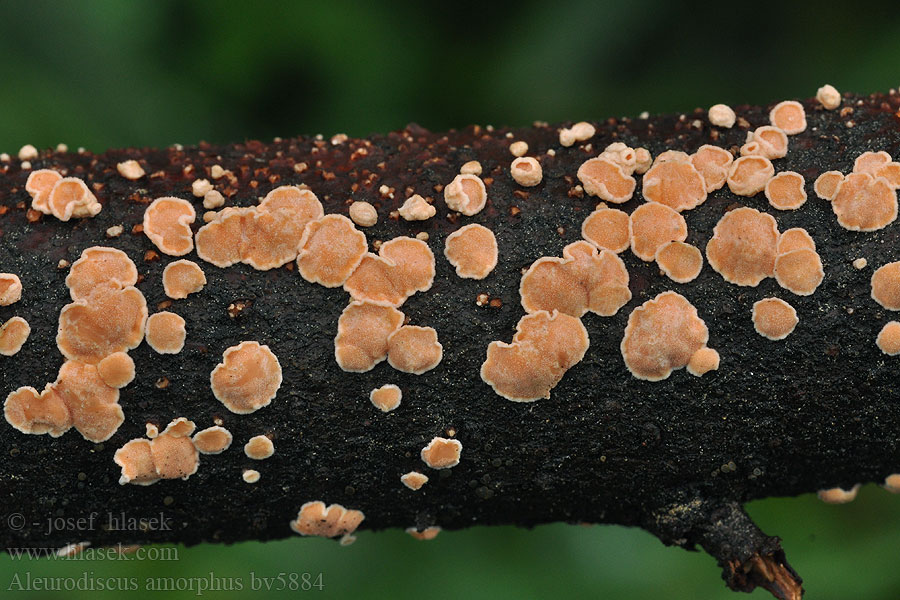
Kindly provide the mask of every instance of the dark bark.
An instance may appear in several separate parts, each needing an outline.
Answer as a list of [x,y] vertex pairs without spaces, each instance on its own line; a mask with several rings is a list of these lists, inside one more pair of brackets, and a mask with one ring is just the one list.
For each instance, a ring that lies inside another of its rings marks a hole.
[[[900,407],[896,399],[896,359],[881,354],[873,340],[891,315],[868,297],[872,267],[900,258],[897,224],[871,234],[841,230],[828,204],[812,195],[812,180],[826,169],[851,170],[854,157],[864,150],[885,150],[897,157],[900,140],[897,95],[844,99],[853,112],[825,111],[807,101],[808,130],[790,138],[790,152],[775,168],[803,173],[810,197],[801,210],[776,214],[780,229],[803,226],[815,239],[826,270],[825,282],[812,297],[791,296],[770,279],[753,289],[729,285],[707,265],[698,280],[686,285],[669,282],[654,266],[625,253],[634,299],[613,318],[584,317],[592,347],[547,399],[528,404],[506,402],[481,381],[477,373],[490,340],[509,340],[521,315],[518,288],[522,268],[580,238],[580,225],[598,201],[572,193],[577,167],[613,140],[648,148],[654,155],[666,149],[694,150],[705,142],[732,148],[743,143],[747,127],[768,124],[767,108],[737,107],[747,125],[717,132],[698,114],[600,122],[590,150],[559,147],[556,127],[538,126],[510,131],[543,161],[544,183],[525,191],[510,180],[507,130],[473,129],[436,135],[414,125],[401,132],[336,145],[310,138],[216,147],[114,150],[101,155],[43,152],[32,168],[54,167],[98,185],[103,210],[96,218],[64,223],[45,217],[29,223],[25,178],[15,158],[0,176],[0,270],[20,274],[26,291],[21,302],[0,309],[0,320],[21,314],[34,330],[18,356],[0,359],[1,395],[26,384],[40,389],[55,377],[62,358],[54,344],[58,313],[69,300],[59,259],[73,261],[90,245],[109,245],[125,250],[138,265],[151,313],[164,300],[160,272],[170,259],[145,260],[153,246],[143,234],[131,233],[149,201],[164,194],[190,198],[190,182],[217,163],[237,175],[234,184],[218,183],[232,205],[250,205],[278,184],[307,183],[329,211],[346,213],[348,199],[368,200],[379,206],[380,223],[366,232],[369,242],[426,231],[438,259],[433,290],[415,295],[401,308],[413,323],[437,328],[445,354],[438,368],[420,377],[400,374],[384,363],[365,375],[343,373],[334,362],[332,341],[347,294],[307,283],[290,267],[261,273],[243,265],[221,270],[200,261],[210,281],[204,291],[172,305],[188,322],[188,344],[178,356],[157,356],[145,344],[133,351],[139,377],[121,393],[126,422],[109,442],[91,445],[73,430],[62,437],[26,436],[0,423],[0,502],[6,515],[23,514],[24,528],[0,527],[0,547],[59,546],[88,539],[95,545],[173,541],[187,544],[275,539],[293,535],[287,526],[303,502],[320,499],[365,511],[364,529],[437,525],[450,530],[481,524],[533,525],[554,521],[612,523],[646,528],[667,544],[703,548],[719,560],[729,587],[746,592],[761,584],[782,599],[800,597],[800,579],[787,565],[777,540],[761,533],[739,507],[745,501],[881,480],[900,467]],[[627,372],[618,348],[630,310],[668,288],[689,298],[710,328],[710,344],[723,356],[720,370],[697,379],[680,370],[664,382],[640,382]],[[126,440],[143,436],[147,420],[162,425],[182,415],[206,428],[219,416],[236,437],[230,451],[202,458],[199,472],[186,481],[163,481],[149,487],[120,486],[113,454]],[[225,348],[245,339],[270,345],[284,367],[284,383],[272,405],[246,417],[228,413],[209,391],[209,375]],[[502,258],[486,281],[459,280],[441,253],[446,234],[471,221],[495,230]],[[469,160],[479,159],[490,182],[488,207],[474,218],[448,216],[439,190]],[[418,452],[432,437],[453,431],[463,445],[462,463],[448,471],[428,472],[432,479],[419,493],[408,490],[398,481],[402,472],[423,468]],[[770,294],[786,298],[799,311],[800,325],[785,342],[770,342],[753,332],[751,303]],[[703,249],[717,220],[734,203],[767,209],[764,195],[741,199],[724,188],[687,214],[690,242]],[[418,224],[387,218],[408,195],[407,188],[435,199],[438,217]],[[107,514],[171,518],[172,530],[114,531],[100,526]],[[368,390],[390,381],[401,386],[405,398],[399,410],[382,415],[368,403]],[[248,460],[240,449],[250,435],[271,433],[277,454],[261,464]],[[127,158],[139,159],[149,175],[135,183],[118,176],[114,165]],[[61,527],[47,533],[47,519],[88,517],[94,511],[101,516],[89,527]],[[241,481],[241,469],[254,467],[263,474],[256,486]],[[237,300],[252,300],[236,319],[227,310]],[[121,223],[123,236],[107,240],[105,230]],[[381,184],[395,188],[393,200],[379,196]],[[849,262],[866,257],[871,268],[856,270]],[[476,306],[481,292],[500,302]],[[626,211],[643,202],[638,192]]]

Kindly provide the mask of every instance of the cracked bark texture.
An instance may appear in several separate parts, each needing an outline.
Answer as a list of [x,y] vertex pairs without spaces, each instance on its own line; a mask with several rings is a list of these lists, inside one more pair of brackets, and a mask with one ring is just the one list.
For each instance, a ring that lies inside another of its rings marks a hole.
[[[806,178],[809,201],[797,212],[771,211],[763,194],[744,199],[722,188],[686,214],[690,242],[703,250],[719,217],[738,204],[774,213],[781,229],[806,227],[817,243],[827,276],[814,296],[793,296],[768,278],[756,289],[729,285],[707,265],[694,283],[676,284],[626,251],[633,300],[614,317],[584,316],[591,344],[585,359],[568,372],[549,400],[514,404],[493,393],[478,375],[489,341],[509,341],[522,314],[518,291],[522,270],[542,255],[558,256],[565,245],[580,238],[580,224],[598,202],[577,190],[577,166],[615,140],[652,151],[694,150],[706,142],[736,150],[750,128],[768,124],[768,107],[735,107],[742,120],[731,130],[710,129],[703,113],[601,121],[589,146],[560,147],[557,126],[429,132],[420,127],[337,144],[311,137],[231,145],[113,150],[102,154],[42,152],[31,168],[53,168],[88,181],[104,207],[96,218],[65,223],[32,214],[19,160],[0,165],[0,270],[21,275],[24,299],[0,310],[0,320],[19,314],[32,325],[32,335],[19,355],[0,359],[1,395],[28,384],[42,390],[63,362],[54,342],[59,311],[69,301],[59,260],[74,261],[85,247],[107,245],[122,249],[136,262],[151,313],[166,303],[160,276],[170,257],[154,257],[149,239],[134,230],[150,200],[167,194],[193,200],[189,184],[218,164],[235,175],[213,181],[231,206],[251,205],[276,185],[308,184],[329,212],[346,213],[350,200],[368,200],[379,208],[379,224],[364,230],[370,242],[425,232],[438,261],[433,289],[413,296],[401,308],[413,324],[436,327],[445,351],[439,367],[421,376],[401,374],[384,363],[364,375],[341,372],[333,358],[333,336],[348,294],[305,282],[290,266],[262,273],[242,264],[222,270],[197,259],[209,279],[206,289],[168,307],[187,319],[188,341],[181,354],[159,356],[144,344],[132,351],[138,378],[120,394],[127,421],[103,444],[88,443],[74,430],[59,438],[26,435],[0,423],[0,501],[3,511],[2,547],[169,542],[188,544],[276,539],[293,535],[287,524],[305,501],[319,500],[365,511],[364,529],[438,525],[449,530],[491,523],[530,526],[551,521],[612,523],[645,528],[667,544],[702,548],[719,560],[728,586],[745,592],[761,585],[783,599],[801,596],[800,579],[787,564],[777,539],[762,534],[740,508],[745,501],[876,481],[900,469],[896,360],[879,352],[874,337],[892,315],[869,298],[871,269],[900,258],[898,224],[870,234],[840,229],[829,205],[811,193],[816,175],[832,168],[849,173],[855,156],[866,150],[900,151],[900,96],[844,97],[843,110],[823,111],[814,100],[804,101],[809,127],[791,139],[788,157],[774,161],[778,171],[795,170]],[[721,369],[697,379],[680,370],[663,382],[638,381],[624,367],[619,347],[628,316],[635,307],[665,290],[677,290],[694,304],[710,329],[709,345],[721,352]],[[163,481],[149,487],[120,486],[113,452],[152,422],[162,426],[182,415],[207,428],[219,417],[236,438],[231,449],[219,456],[201,456],[200,471],[188,480]],[[251,415],[232,415],[212,396],[208,377],[226,348],[246,339],[270,345],[284,368],[284,382],[273,404]],[[446,235],[466,223],[481,223],[496,232],[500,263],[485,281],[459,279],[441,253]],[[481,161],[490,201],[474,218],[448,214],[440,191],[469,159]],[[796,307],[801,323],[787,340],[772,343],[755,333],[749,315],[754,301],[774,294]],[[77,519],[93,512],[148,519],[163,513],[172,527],[119,532],[99,525],[45,531],[47,518]],[[544,182],[524,190],[511,180],[509,144],[522,139],[543,165]],[[418,451],[436,435],[451,435],[463,442],[462,463],[447,471],[428,470]],[[439,214],[429,221],[409,223],[390,216],[412,192],[432,197]],[[396,382],[405,395],[399,410],[383,415],[367,401],[370,389]],[[277,454],[262,463],[245,458],[241,446],[255,434],[271,434]],[[148,174],[134,183],[116,174],[117,162],[138,159]],[[415,468],[432,478],[418,493],[403,487],[400,475]],[[261,470],[261,482],[248,486],[240,477],[245,467]],[[107,239],[106,228],[122,224],[125,234]],[[23,515],[23,528],[6,526],[13,513]],[[870,268],[857,271],[850,261],[866,257]],[[639,187],[626,212],[643,202]],[[478,307],[478,294],[487,294],[494,302]],[[237,302],[245,307],[236,317],[228,308]]]

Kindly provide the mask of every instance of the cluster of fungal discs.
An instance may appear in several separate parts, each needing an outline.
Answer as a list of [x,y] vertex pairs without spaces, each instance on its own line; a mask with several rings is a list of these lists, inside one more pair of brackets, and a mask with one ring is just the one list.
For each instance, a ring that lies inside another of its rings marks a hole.
[[[26,320],[19,316],[13,316],[0,325],[0,356],[12,356],[18,353],[26,342],[31,332],[30,326]],[[0,306],[9,306],[18,302],[21,298],[23,290],[20,278],[16,275],[11,273],[0,273]]]

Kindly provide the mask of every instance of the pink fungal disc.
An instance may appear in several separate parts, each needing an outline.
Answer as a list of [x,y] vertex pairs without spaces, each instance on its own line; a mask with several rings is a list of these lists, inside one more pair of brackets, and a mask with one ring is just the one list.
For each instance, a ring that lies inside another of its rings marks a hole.
[[713,370],[718,370],[720,363],[720,357],[718,352],[712,348],[704,347],[696,351],[691,357],[686,368],[688,372],[692,375],[699,377]]
[[246,456],[254,460],[264,460],[274,455],[275,451],[274,445],[270,438],[264,435],[258,435],[251,438],[244,446],[244,451]]
[[343,311],[338,321],[338,332],[335,338],[335,359],[342,370],[352,372],[367,372],[387,358],[389,347],[388,340],[391,334],[401,327],[404,320],[404,314],[395,308],[358,301],[353,301]]
[[102,359],[97,365],[98,373],[105,383],[112,388],[121,388],[125,387],[133,381],[135,376],[135,365],[133,360],[126,352],[116,352]]
[[121,473],[119,481],[119,485],[131,484],[147,486],[157,482],[160,478],[156,470],[154,463],[150,440],[138,438],[128,441],[114,453],[114,462],[121,467]]
[[402,396],[402,391],[396,384],[386,384],[374,389],[369,394],[370,401],[374,406],[383,412],[389,412],[395,410],[401,404]]
[[442,346],[438,341],[437,331],[430,327],[403,325],[388,336],[388,362],[394,368],[402,372],[420,375],[436,367],[442,359]]
[[779,255],[776,260],[774,270],[775,279],[782,287],[798,295],[806,296],[813,294],[824,278],[824,272],[820,257],[815,250],[805,249],[798,249]]
[[233,440],[233,436],[230,431],[220,426],[213,426],[193,434],[192,442],[199,452],[203,454],[213,455],[222,453],[230,447]]
[[301,507],[295,520],[290,522],[290,526],[293,531],[304,536],[315,536],[329,538],[348,535],[354,532],[365,518],[363,512],[356,510],[349,510],[339,504],[332,504],[327,506],[321,501],[305,502]]
[[771,206],[780,210],[795,210],[801,207],[807,201],[807,195],[804,188],[805,184],[803,176],[798,173],[790,171],[785,171],[778,174],[768,181],[765,187],[765,194]]
[[196,234],[196,244],[197,254],[201,259],[218,267],[224,268],[243,261],[242,247],[246,244],[244,232],[244,222],[252,217],[255,213],[255,209],[249,208],[237,208],[229,207],[215,214],[215,218],[198,230]]
[[367,251],[367,243],[365,234],[356,229],[351,220],[342,215],[330,214],[308,224],[301,240],[297,261],[298,269],[302,277],[311,283],[318,283],[326,287],[338,287],[344,284],[361,262]]
[[190,294],[198,292],[203,289],[207,281],[202,269],[193,261],[181,259],[168,264],[163,270],[163,285],[166,296],[173,299],[184,299]]
[[767,183],[774,175],[774,168],[770,160],[762,156],[742,156],[733,162],[727,178],[729,189],[735,194],[741,196],[753,196],[764,190]]
[[429,480],[428,476],[416,471],[410,471],[400,477],[402,483],[408,488],[414,491],[421,489]]
[[344,284],[344,289],[356,300],[365,301],[395,307],[402,305],[408,297],[417,292],[427,291],[433,283],[435,274],[435,257],[425,241],[407,237],[398,237],[382,244],[378,255],[367,253],[358,267]]
[[893,190],[900,189],[900,163],[896,162],[892,162],[879,168],[874,175],[877,178],[883,178]]
[[692,209],[704,202],[707,198],[706,183],[703,177],[694,166],[692,162],[673,161],[655,163],[643,177],[643,195],[648,201],[660,203],[679,212]]
[[892,158],[890,154],[884,151],[874,152],[868,151],[861,154],[854,160],[853,173],[867,173],[874,176],[878,170],[892,162]]
[[796,311],[790,304],[778,298],[770,297],[755,302],[752,309],[752,320],[757,333],[773,341],[782,340],[792,333],[799,321]]
[[838,487],[820,490],[816,493],[819,500],[828,504],[845,504],[851,502],[856,498],[860,485],[858,483],[848,490]]
[[58,179],[51,189],[47,198],[47,206],[51,214],[62,221],[68,221],[72,218],[89,218],[97,215],[101,210],[101,205],[82,179],[71,177]]
[[162,479],[180,479],[185,480],[197,472],[199,465],[199,454],[190,437],[171,432],[164,432],[149,442],[152,460],[157,476]]
[[464,215],[469,216],[475,215],[485,207],[487,199],[486,187],[482,179],[475,174],[458,174],[444,189],[445,203],[450,210],[459,212]]
[[31,332],[31,327],[23,317],[15,316],[5,322],[0,328],[0,355],[7,356],[12,356],[18,353],[27,340]]
[[24,434],[48,434],[52,437],[59,437],[72,427],[72,418],[69,410],[63,398],[52,390],[50,385],[40,394],[32,387],[21,387],[9,394],[4,403],[4,414],[6,421],[13,427]]
[[415,527],[410,527],[405,530],[407,534],[408,534],[416,540],[423,541],[433,540],[442,531],[441,527],[435,526],[430,526],[420,530]]
[[434,437],[420,452],[421,459],[429,467],[435,469],[444,469],[451,468],[459,464],[462,448],[462,444],[458,440],[439,437]]
[[895,356],[900,354],[900,322],[894,321],[890,321],[883,326],[876,339],[876,343],[879,349],[886,355]]
[[215,397],[232,412],[239,414],[249,414],[266,406],[274,399],[282,381],[282,370],[276,355],[266,346],[254,341],[245,341],[227,349],[223,355],[223,362],[217,365],[210,375],[211,387]]
[[851,173],[840,183],[831,204],[839,224],[846,229],[853,231],[875,231],[885,227],[896,220],[898,211],[897,194],[883,177],[876,179],[866,173]]
[[827,171],[818,176],[814,183],[814,193],[821,199],[829,201],[833,200],[838,190],[839,185],[844,181],[844,175],[839,171]]
[[538,185],[541,181],[543,176],[541,164],[534,157],[520,157],[513,160],[510,167],[511,176],[518,184],[524,187],[532,187]]
[[478,224],[469,224],[450,234],[445,241],[444,255],[451,264],[455,267],[457,275],[462,278],[483,279],[489,275],[496,265],[498,260],[498,246],[494,234],[490,229]]
[[168,434],[174,437],[190,437],[196,429],[195,423],[184,417],[180,417],[171,421],[164,430],[162,434]]
[[[788,138],[786,133],[781,128],[770,126],[764,126],[756,129],[749,138],[747,143],[742,150],[742,155],[744,155],[744,148],[747,148],[747,154],[757,155],[770,159],[776,159],[785,157],[788,150]],[[750,144],[754,144],[756,148],[749,148]]]
[[661,293],[634,310],[629,317],[624,336],[620,347],[626,366],[635,378],[650,381],[658,381],[668,378],[674,370],[686,367],[697,351],[705,347],[708,341],[708,329],[698,314],[696,308],[684,297],[672,291]]
[[690,162],[691,158],[688,154],[682,151],[674,150],[668,150],[659,154],[653,162],[654,165],[670,161],[681,162]]
[[871,276],[871,296],[878,304],[887,309],[892,311],[896,311],[900,310],[900,261],[886,264],[877,269]]
[[816,251],[816,246],[814,240],[804,228],[791,228],[781,233],[777,243],[777,254],[780,255],[796,250],[805,249]]
[[192,231],[190,225],[196,220],[196,213],[192,204],[185,200],[173,197],[162,197],[155,200],[149,205],[145,211],[143,222],[143,230],[145,234],[156,246],[160,251],[167,255],[178,256],[184,255],[192,251],[194,247]]
[[436,213],[436,208],[430,204],[419,194],[415,194],[407,199],[404,203],[398,210],[399,215],[406,221],[423,221],[432,218]]
[[167,310],[149,316],[146,325],[146,341],[154,351],[160,354],[177,354],[183,349],[186,337],[186,321],[180,316]]
[[108,386],[100,376],[96,366],[68,360],[60,368],[56,381],[48,386],[49,390],[44,392],[58,395],[68,408],[73,425],[86,440],[97,443],[105,441],[113,435],[124,421],[124,414],[118,402],[119,390]]
[[617,209],[601,208],[591,213],[582,224],[582,237],[599,248],[608,250],[618,254],[629,248],[631,241],[629,227],[629,214]]
[[779,128],[789,135],[793,135],[801,133],[806,130],[807,125],[805,111],[802,105],[796,101],[784,101],[775,105],[770,112],[770,121],[772,126]]
[[31,172],[26,182],[25,189],[32,198],[32,209],[36,210],[44,214],[51,214],[49,203],[50,193],[53,187],[63,177],[58,172],[48,169],[39,169]]
[[704,180],[706,193],[713,192],[723,187],[727,179],[729,171],[734,159],[730,152],[723,148],[706,144],[700,147],[691,157],[691,163]]
[[631,199],[636,185],[636,180],[625,172],[620,165],[607,158],[597,157],[585,161],[578,169],[577,176],[588,194],[613,203],[623,203]]
[[629,226],[632,252],[640,259],[647,262],[653,261],[659,248],[671,241],[684,241],[687,237],[687,225],[685,220],[678,212],[666,205],[654,202],[648,202],[638,207],[631,213]]
[[528,402],[550,397],[550,391],[560,382],[567,371],[583,359],[589,345],[588,334],[580,319],[558,312],[539,311],[522,317],[517,325],[517,330],[511,344],[495,341],[489,344],[486,358],[481,368],[481,378],[499,395],[511,401]]
[[138,279],[137,269],[133,261],[122,251],[114,248],[96,246],[85,249],[78,260],[73,263],[67,276],[65,282],[70,291],[71,298],[76,301],[86,299],[101,292],[120,290],[136,284]]
[[146,301],[142,293],[133,286],[129,286],[122,289],[97,293],[65,306],[60,313],[58,331],[56,340],[59,350],[66,358],[94,364],[113,353],[127,351],[138,346],[143,339],[145,326],[148,316]]
[[692,245],[678,241],[671,241],[660,247],[656,255],[656,261],[662,271],[672,280],[679,283],[687,283],[695,279],[700,274],[703,264],[703,257],[699,249]]
[[8,306],[17,302],[21,299],[22,292],[23,288],[20,279],[17,275],[10,273],[0,273],[0,306]]
[[763,279],[774,275],[775,264],[779,234],[776,221],[772,216],[747,207],[740,207],[725,214],[714,227],[713,236],[706,248],[706,253],[710,266],[727,281],[736,285],[756,287]]

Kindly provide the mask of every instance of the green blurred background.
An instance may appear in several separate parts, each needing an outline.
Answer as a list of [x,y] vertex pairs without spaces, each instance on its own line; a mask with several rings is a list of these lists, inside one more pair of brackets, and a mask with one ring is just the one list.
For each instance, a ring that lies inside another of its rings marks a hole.
[[[775,10],[756,3],[687,5],[659,0],[634,0],[625,3],[520,1],[514,2],[237,2],[0,0],[0,150],[13,154],[26,142],[45,148],[61,142],[98,151],[111,146],[155,146],[204,140],[216,143],[313,133],[363,135],[400,128],[412,120],[434,131],[471,124],[526,125],[535,120],[551,121],[689,110],[717,103],[766,103],[787,98],[811,96],[823,82],[858,92],[885,91],[900,84],[900,14],[895,3],[784,2]],[[178,560],[60,561],[0,558],[0,597],[95,599],[97,592],[16,592],[26,577],[137,577],[142,584],[147,577],[242,577],[243,594],[206,592],[202,597],[240,598],[250,586],[250,575],[322,574],[323,589],[308,592],[328,598],[418,598],[423,597],[730,598],[712,558],[665,547],[644,532],[616,527],[582,527],[557,524],[526,531],[503,527],[442,533],[434,542],[417,542],[401,532],[365,533],[347,549],[319,539],[177,549]],[[809,598],[900,598],[900,500],[871,484],[848,506],[826,506],[811,496],[753,502],[747,508],[766,532],[780,534],[792,563],[806,579]],[[133,594],[127,597],[197,598],[196,591]],[[262,593],[268,597],[294,597],[296,591]]]

